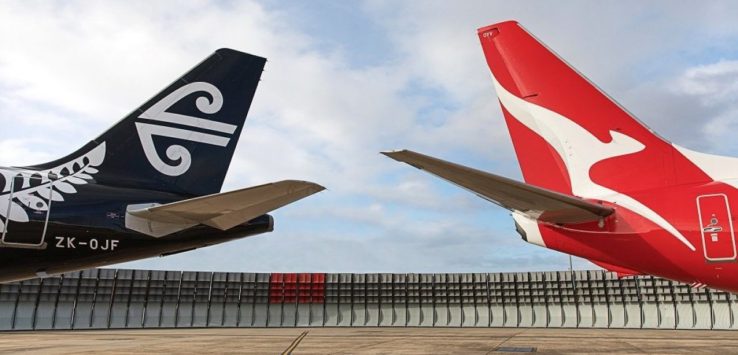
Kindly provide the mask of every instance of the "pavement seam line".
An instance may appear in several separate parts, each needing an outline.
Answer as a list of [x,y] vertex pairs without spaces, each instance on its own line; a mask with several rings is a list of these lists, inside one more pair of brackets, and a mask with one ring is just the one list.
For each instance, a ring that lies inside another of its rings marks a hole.
[[496,349],[501,347],[504,344],[513,338],[525,332],[525,330],[523,330],[509,336],[500,343],[496,345],[493,349],[487,352],[486,355],[488,355],[496,351]]
[[304,331],[304,332],[294,339],[293,341],[283,353],[282,351],[282,355],[289,355],[296,349],[299,344],[307,335],[309,331]]

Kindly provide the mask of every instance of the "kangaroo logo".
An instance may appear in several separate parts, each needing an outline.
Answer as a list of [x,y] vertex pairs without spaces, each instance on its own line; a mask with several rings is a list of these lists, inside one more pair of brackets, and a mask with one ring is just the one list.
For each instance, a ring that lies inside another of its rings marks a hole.
[[544,139],[550,146],[554,148],[565,165],[569,174],[573,194],[586,198],[594,198],[623,206],[650,220],[670,233],[692,251],[697,250],[688,239],[669,222],[656,212],[636,199],[617,191],[612,190],[593,181],[589,173],[592,166],[600,161],[616,157],[639,152],[645,149],[645,145],[632,137],[616,131],[610,131],[612,140],[606,143],[601,141],[590,132],[570,119],[546,108],[520,98],[509,92],[493,76],[493,81],[501,103],[510,114],[521,123]]
[[[232,135],[236,130],[238,126],[215,121],[168,112],[167,110],[183,98],[191,94],[201,92],[209,94],[210,98],[204,95],[197,98],[195,104],[198,110],[205,114],[216,114],[223,106],[223,96],[219,89],[210,83],[202,82],[193,82],[177,89],[153,105],[138,117],[142,119],[164,122],[187,126]],[[180,145],[174,144],[166,148],[166,157],[177,164],[170,164],[161,159],[154,145],[153,136],[162,136],[224,147],[229,143],[230,138],[219,135],[212,134],[186,129],[140,122],[135,122],[136,127],[145,155],[152,166],[161,173],[170,176],[178,176],[187,172],[190,168],[192,159],[190,151]]]

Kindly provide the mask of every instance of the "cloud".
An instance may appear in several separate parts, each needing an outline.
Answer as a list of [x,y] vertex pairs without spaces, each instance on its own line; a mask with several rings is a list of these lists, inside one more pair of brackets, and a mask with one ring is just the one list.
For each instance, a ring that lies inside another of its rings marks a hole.
[[46,144],[44,140],[36,139],[10,138],[0,141],[0,151],[3,152],[0,162],[3,166],[21,165],[24,163],[19,160],[20,158],[35,161],[49,161],[58,157],[48,152],[35,149],[29,149],[29,147],[40,146]]
[[734,101],[738,94],[738,65],[738,61],[732,60],[730,61],[722,60],[715,63],[701,65],[687,69],[676,81],[676,85],[673,90],[677,93],[685,94],[699,98],[704,105],[711,106],[718,105],[727,102]]
[[708,123],[703,125],[699,131],[704,141],[709,142],[708,149],[727,154],[735,151],[738,147],[733,141],[732,136],[738,126],[738,87],[738,60],[720,60],[714,63],[700,65],[688,68],[674,82],[672,89],[675,95],[681,96],[693,105],[700,108],[702,121]]
[[717,61],[685,67],[672,76],[640,83],[627,92],[625,98],[636,108],[632,111],[660,134],[677,144],[701,151],[720,154],[735,155],[738,150],[738,146],[733,144],[732,133],[738,126],[738,105],[735,100],[738,95],[738,87],[735,83],[738,78],[738,66],[735,61],[719,59]]

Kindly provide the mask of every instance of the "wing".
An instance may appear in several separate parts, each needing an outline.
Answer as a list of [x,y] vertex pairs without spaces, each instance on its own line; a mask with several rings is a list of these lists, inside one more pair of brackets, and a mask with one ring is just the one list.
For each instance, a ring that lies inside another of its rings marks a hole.
[[613,213],[614,209],[589,202],[574,196],[570,196],[464,166],[406,150],[392,152],[381,153],[395,160],[406,163],[474,192],[481,197],[512,211],[517,211],[540,221],[563,224],[580,223],[596,221]]
[[204,224],[222,230],[229,229],[281,207],[323,190],[323,186],[310,182],[290,180],[272,183],[228,192],[214,194],[157,206],[141,208],[127,211],[130,215],[163,224],[185,226],[199,224]]

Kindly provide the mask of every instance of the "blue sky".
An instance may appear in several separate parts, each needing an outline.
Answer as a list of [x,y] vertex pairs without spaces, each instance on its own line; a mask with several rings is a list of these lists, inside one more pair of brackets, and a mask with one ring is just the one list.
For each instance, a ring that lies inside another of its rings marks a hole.
[[[738,5],[728,2],[563,1],[559,2],[461,1],[250,1],[66,2],[0,1],[0,125],[0,165],[26,165],[50,160],[83,145],[217,48],[230,47],[269,58],[267,66],[227,179],[225,190],[290,178],[311,180],[325,185],[329,190],[275,212],[276,230],[272,233],[173,256],[128,263],[126,267],[239,271],[408,272],[468,272],[566,269],[567,256],[522,242],[507,212],[451,185],[377,154],[384,149],[408,148],[517,179],[520,174],[476,35],[477,27],[514,18],[664,137],[692,149],[738,156],[738,142],[732,137],[738,125]],[[582,260],[575,260],[575,268],[595,267]]]

